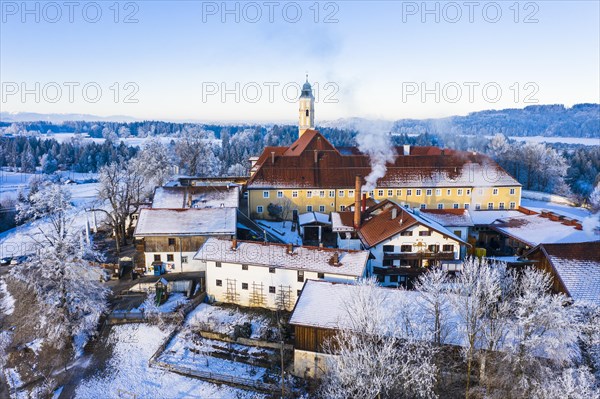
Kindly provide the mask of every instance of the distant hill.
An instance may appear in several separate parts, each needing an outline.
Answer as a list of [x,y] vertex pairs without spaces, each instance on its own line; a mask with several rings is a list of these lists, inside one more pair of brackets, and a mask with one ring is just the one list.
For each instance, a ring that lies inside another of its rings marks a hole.
[[577,104],[570,108],[559,105],[539,105],[529,106],[522,109],[489,110],[471,113],[466,116],[455,116],[446,118],[421,120],[407,119],[398,120],[393,124],[392,132],[399,133],[460,134],[473,135],[489,135],[500,133],[510,136],[580,137],[593,138],[600,137],[600,104]]
[[25,122],[42,121],[52,123],[61,123],[67,121],[100,121],[123,122],[132,122],[138,120],[135,118],[127,116],[117,115],[104,117],[88,114],[46,114],[23,112],[12,113],[8,112],[0,112],[0,122]]
[[[460,135],[490,135],[502,133],[508,136],[534,136],[559,137],[600,138],[600,104],[577,104],[570,108],[560,105],[534,105],[519,109],[489,110],[471,113],[465,116],[456,116],[434,119],[403,119],[395,121],[355,117],[318,122],[317,128],[327,131],[336,131],[385,130],[393,133],[414,135],[426,133],[433,135],[455,134]],[[94,137],[98,137],[104,124],[116,132],[120,126],[124,125],[129,128],[132,135],[138,135],[138,126],[154,124],[158,129],[154,134],[170,135],[185,125],[197,125],[213,131],[219,136],[219,131],[223,128],[234,131],[257,127],[270,128],[272,124],[259,123],[249,124],[227,122],[207,124],[163,121],[143,122],[131,117],[118,115],[105,117],[83,114],[49,114],[0,112],[0,127],[15,123],[24,124],[28,130],[60,132],[89,132]],[[100,131],[94,132],[94,123],[100,126]],[[292,128],[293,125],[279,125]]]

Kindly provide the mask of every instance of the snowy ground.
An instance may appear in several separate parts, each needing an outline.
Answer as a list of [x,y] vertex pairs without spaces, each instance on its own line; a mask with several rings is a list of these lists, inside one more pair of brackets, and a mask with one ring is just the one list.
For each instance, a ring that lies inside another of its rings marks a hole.
[[270,233],[276,236],[282,240],[286,243],[291,243],[295,245],[302,245],[302,239],[299,234],[299,230],[293,231],[291,230],[292,226],[292,222],[288,221],[284,222],[280,222],[265,220],[255,220],[259,226],[266,229]]
[[185,398],[196,398],[200,399],[215,398],[256,398],[261,396],[254,393],[226,386],[222,386],[148,367],[148,360],[159,347],[168,334],[157,327],[144,324],[113,326],[110,337],[115,344],[112,356],[105,370],[97,373],[92,377],[85,380],[77,387],[75,397],[86,399],[127,398],[162,398],[166,399]]
[[240,377],[257,381],[261,381],[268,372],[266,368],[252,365],[245,363],[215,356],[217,354],[221,354],[228,358],[229,353],[235,353],[240,357],[254,357],[262,355],[274,357],[275,353],[274,350],[267,349],[235,344],[230,344],[221,341],[206,339],[201,339],[194,341],[178,334],[170,343],[158,360],[177,367],[235,377]]
[[[184,305],[189,302],[189,300],[184,293],[170,293],[168,299],[162,304],[157,308],[159,312],[164,313],[169,313],[173,312],[178,308]],[[144,310],[147,306],[147,302],[143,302],[138,308],[134,308],[129,312],[139,312]]]
[[0,314],[11,315],[14,311],[15,305],[15,301],[13,297],[8,290],[6,282],[4,280],[0,280]]
[[243,312],[231,307],[223,307],[202,303],[189,314],[185,323],[193,330],[201,330],[230,335],[232,335],[236,325],[242,325],[245,323],[250,323],[252,327],[251,339],[258,339],[267,335],[270,328],[268,319],[264,316],[255,313],[249,310]]

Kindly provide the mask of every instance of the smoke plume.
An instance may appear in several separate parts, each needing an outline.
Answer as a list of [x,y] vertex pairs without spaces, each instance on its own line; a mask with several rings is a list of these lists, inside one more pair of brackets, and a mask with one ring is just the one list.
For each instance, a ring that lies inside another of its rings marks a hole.
[[362,189],[364,191],[372,191],[377,185],[377,181],[385,175],[387,171],[387,163],[393,163],[397,155],[394,147],[392,143],[390,133],[384,124],[370,123],[371,122],[357,125],[358,134],[356,137],[358,148],[361,152],[369,156],[370,161],[371,171],[365,178],[365,184]]

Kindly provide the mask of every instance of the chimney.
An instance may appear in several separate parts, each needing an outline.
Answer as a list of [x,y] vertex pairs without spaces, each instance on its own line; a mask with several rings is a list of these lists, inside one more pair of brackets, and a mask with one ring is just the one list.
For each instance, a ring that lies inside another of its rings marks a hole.
[[331,260],[332,265],[335,266],[339,266],[339,254],[338,252],[334,252],[333,256]]
[[293,254],[293,245],[292,243],[288,243],[287,246],[287,254]]
[[408,144],[404,144],[406,145],[403,145],[403,155],[406,156],[410,155],[410,147],[412,147]]
[[355,179],[355,192],[354,190],[355,195],[354,214],[354,227],[357,231],[360,227],[361,221],[361,212],[360,207],[361,209],[360,199],[362,183],[362,179],[360,175],[357,175]]
[[362,198],[362,211],[363,213],[366,212],[366,206],[367,198],[367,194],[365,193],[363,193]]
[[396,219],[397,215],[397,208],[395,207],[393,207],[391,211],[391,218],[392,220]]
[[237,251],[238,241],[237,243],[237,238],[233,238],[232,243],[231,249],[235,251],[236,249]]
[[323,242],[319,243],[319,250],[322,250],[324,248],[324,244],[322,243]]
[[271,159],[273,165],[275,161],[275,153],[273,150],[271,153]]

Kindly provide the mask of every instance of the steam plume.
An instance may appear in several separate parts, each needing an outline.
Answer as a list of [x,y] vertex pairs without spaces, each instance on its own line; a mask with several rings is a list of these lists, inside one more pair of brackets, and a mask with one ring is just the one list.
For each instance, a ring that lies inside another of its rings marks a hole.
[[377,181],[385,175],[387,171],[387,163],[393,163],[397,155],[394,147],[391,141],[389,131],[385,126],[381,124],[365,122],[356,126],[358,133],[356,140],[359,150],[363,153],[369,156],[370,161],[371,171],[365,178],[365,184],[362,189],[364,191],[372,191],[377,185]]

